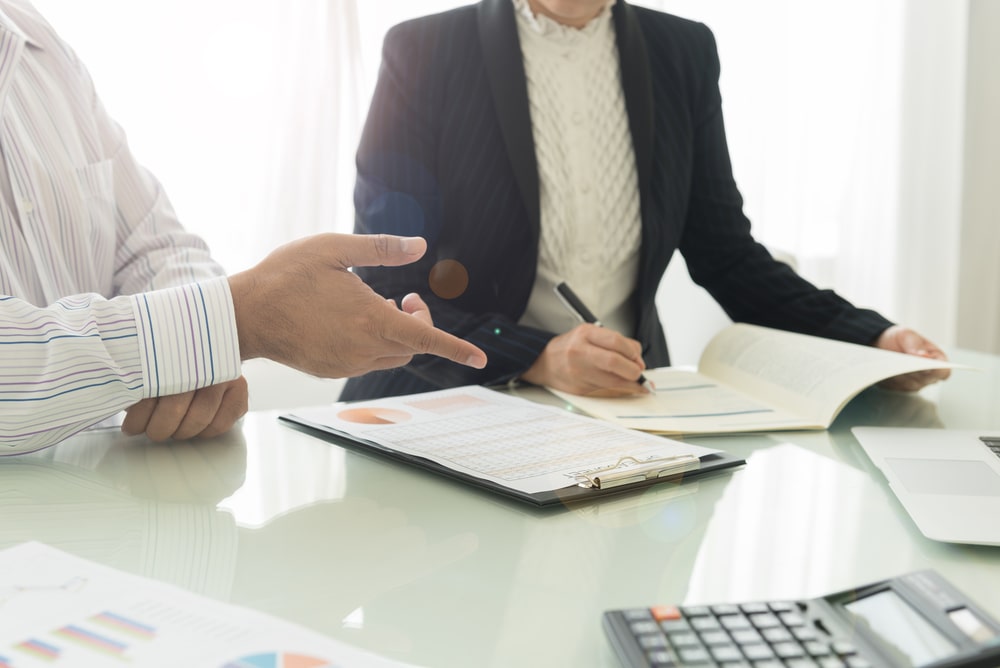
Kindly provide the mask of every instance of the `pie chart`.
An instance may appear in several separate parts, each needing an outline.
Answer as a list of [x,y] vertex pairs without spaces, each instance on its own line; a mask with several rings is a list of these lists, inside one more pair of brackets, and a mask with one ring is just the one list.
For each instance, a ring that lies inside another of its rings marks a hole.
[[225,664],[224,668],[339,668],[335,665],[324,659],[293,653],[269,652],[245,656]]

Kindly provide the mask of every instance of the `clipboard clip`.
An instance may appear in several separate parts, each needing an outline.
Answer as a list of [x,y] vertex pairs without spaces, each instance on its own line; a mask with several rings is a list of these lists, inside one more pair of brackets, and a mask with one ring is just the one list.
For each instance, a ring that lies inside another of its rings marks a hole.
[[578,486],[587,488],[606,489],[641,482],[647,480],[670,476],[700,468],[700,460],[696,455],[687,454],[667,457],[659,457],[641,461],[631,456],[622,457],[615,464],[578,476]]

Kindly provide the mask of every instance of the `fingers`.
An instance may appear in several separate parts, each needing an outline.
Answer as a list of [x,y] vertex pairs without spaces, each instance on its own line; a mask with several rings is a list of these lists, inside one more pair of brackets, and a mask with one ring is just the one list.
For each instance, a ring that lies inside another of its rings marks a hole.
[[641,347],[639,343],[611,330],[585,324],[553,338],[536,361],[522,376],[527,381],[580,395],[595,396],[628,396],[646,394],[649,390],[636,382],[646,366],[641,356]]
[[[144,433],[153,441],[159,442],[170,438],[179,426],[191,402],[194,398],[195,392],[190,392],[145,400],[128,410],[122,428],[125,433],[130,434]],[[142,411],[136,411],[137,407],[148,402],[149,410],[144,405]]]
[[913,392],[917,391],[931,384],[947,379],[950,375],[950,369],[936,369],[930,370],[915,372],[889,378],[878,384],[883,388],[898,391]]
[[220,435],[229,431],[239,419],[245,415],[249,407],[247,381],[242,377],[227,385],[221,401],[210,422],[204,429],[195,433],[192,437],[203,438],[209,438]]
[[[899,325],[893,325],[885,330],[876,341],[876,346],[883,349],[934,359],[947,360],[945,353],[932,342],[913,330]],[[905,374],[887,379],[879,384],[883,388],[892,390],[913,392],[933,383],[947,379],[950,375],[950,369],[935,369]]]
[[433,325],[433,319],[429,308],[419,295],[415,293],[410,293],[405,296],[401,302],[401,307],[404,312],[416,317],[428,325]]
[[[628,361],[639,365],[639,372],[645,369],[645,363],[642,357],[641,344],[636,340],[624,336],[616,331],[587,324],[579,326],[580,331],[589,343],[612,353]],[[626,372],[625,377],[631,380],[637,379],[639,374],[632,376],[631,372]]]
[[386,313],[382,332],[386,339],[401,345],[415,354],[421,353],[439,356],[464,365],[479,369],[485,367],[488,358],[482,350],[470,343],[429,325],[425,320],[401,311],[393,310]]
[[144,432],[151,416],[157,405],[158,399],[154,397],[142,400],[126,410],[126,414],[121,427],[122,432],[128,435],[136,435]]
[[403,237],[383,234],[361,235],[327,234],[322,236],[324,242],[330,245],[330,255],[338,260],[340,265],[345,268],[357,266],[398,266],[411,263],[422,257],[426,250],[426,241],[420,237]]
[[150,440],[161,442],[169,439],[178,440],[216,436],[229,430],[248,410],[248,392],[246,380],[242,377],[233,381],[218,384],[190,392],[151,399],[141,401],[127,411],[122,427],[123,432],[131,435],[145,433]]

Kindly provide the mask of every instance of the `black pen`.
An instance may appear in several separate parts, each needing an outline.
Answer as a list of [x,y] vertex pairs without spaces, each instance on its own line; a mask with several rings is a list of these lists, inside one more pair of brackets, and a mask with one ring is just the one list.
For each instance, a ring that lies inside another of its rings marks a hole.
[[[593,324],[599,327],[604,327],[600,321],[579,298],[566,282],[560,282],[554,288],[557,295],[564,304],[575,314],[581,318],[584,322]],[[640,375],[637,382],[641,385],[648,386],[648,382],[644,375]]]

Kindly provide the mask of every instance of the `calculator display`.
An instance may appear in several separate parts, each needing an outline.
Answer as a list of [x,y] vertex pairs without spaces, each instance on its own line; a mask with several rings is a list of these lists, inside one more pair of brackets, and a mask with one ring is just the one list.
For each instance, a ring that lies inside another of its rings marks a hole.
[[910,605],[894,591],[887,589],[869,596],[844,604],[844,608],[864,622],[871,631],[894,650],[895,658],[901,665],[922,666],[955,653],[958,647],[927,621],[925,617]]

